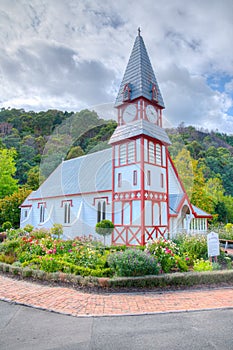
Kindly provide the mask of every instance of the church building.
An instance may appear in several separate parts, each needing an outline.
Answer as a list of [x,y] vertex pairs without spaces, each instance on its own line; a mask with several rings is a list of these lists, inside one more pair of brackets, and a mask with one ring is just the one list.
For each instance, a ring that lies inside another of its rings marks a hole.
[[171,143],[163,125],[163,116],[164,102],[142,37],[139,29],[116,99],[115,105],[118,115],[118,125],[109,141],[111,148],[62,162],[44,182],[38,189],[29,195],[21,206],[21,228],[28,224],[38,228],[50,228],[55,223],[63,224],[64,238],[73,238],[79,236],[94,236],[97,240],[102,238],[95,233],[95,224],[104,219],[108,219],[112,221],[115,227],[112,236],[107,239],[109,244],[144,245],[149,240],[161,237],[172,237],[179,233],[205,233],[207,229],[207,219],[212,216],[191,204],[174,165],[169,154],[168,147]]

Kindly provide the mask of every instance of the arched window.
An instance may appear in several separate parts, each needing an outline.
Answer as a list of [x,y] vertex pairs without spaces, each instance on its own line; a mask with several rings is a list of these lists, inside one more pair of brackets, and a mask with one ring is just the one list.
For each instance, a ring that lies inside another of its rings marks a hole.
[[100,222],[101,220],[101,202],[98,202],[97,211],[97,222]]
[[106,216],[106,202],[104,201],[102,205],[102,220],[105,220]]
[[157,88],[155,84],[152,84],[151,92],[152,94],[152,100],[156,101],[157,103],[158,101],[158,93]]
[[123,95],[123,101],[127,101],[130,100],[131,94],[131,87],[129,83],[128,83],[124,86]]
[[97,207],[97,222],[101,222],[99,221],[104,220],[106,219],[106,201],[99,201]]
[[70,209],[71,205],[68,201],[66,204],[65,202],[64,209],[64,223],[70,223]]
[[44,204],[40,204],[40,223],[43,223],[44,222],[45,214],[45,205]]

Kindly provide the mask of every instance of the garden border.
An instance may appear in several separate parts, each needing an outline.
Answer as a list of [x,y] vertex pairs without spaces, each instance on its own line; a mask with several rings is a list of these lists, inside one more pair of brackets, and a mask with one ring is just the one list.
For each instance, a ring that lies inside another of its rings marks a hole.
[[140,289],[151,288],[160,289],[194,287],[199,285],[214,286],[221,284],[233,285],[233,270],[210,271],[200,272],[180,272],[138,277],[119,277],[115,278],[95,277],[90,276],[84,277],[77,275],[58,272],[51,273],[40,270],[34,270],[27,267],[24,268],[0,262],[0,272],[12,276],[18,277],[22,279],[27,279],[35,281],[62,284],[75,288],[76,287],[85,289],[86,288],[90,289],[115,290],[127,289],[129,291],[134,288]]

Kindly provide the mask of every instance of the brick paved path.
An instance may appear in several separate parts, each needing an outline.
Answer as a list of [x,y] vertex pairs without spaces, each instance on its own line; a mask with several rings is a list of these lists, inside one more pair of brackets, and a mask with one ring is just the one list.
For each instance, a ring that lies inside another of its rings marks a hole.
[[75,316],[82,316],[121,315],[154,313],[191,310],[226,308],[233,307],[233,288],[226,288],[207,290],[180,291],[157,293],[159,292],[106,294],[91,294],[82,292],[66,287],[54,287],[36,284],[20,280],[15,280],[4,276],[0,276],[0,300],[15,302],[35,307]]

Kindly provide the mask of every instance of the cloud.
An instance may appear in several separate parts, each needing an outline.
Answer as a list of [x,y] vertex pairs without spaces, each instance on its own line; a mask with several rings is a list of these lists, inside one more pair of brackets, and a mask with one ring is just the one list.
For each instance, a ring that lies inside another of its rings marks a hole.
[[[233,11],[233,2],[229,0],[214,0],[187,2],[180,0],[167,0],[163,5],[152,0],[141,2],[119,0],[115,2],[108,0],[103,1],[51,0],[32,0],[28,2],[21,0],[0,0],[1,5],[0,16],[0,67],[1,105],[36,110],[52,108],[75,111],[84,108],[114,102],[137,32],[138,25],[142,27],[142,34],[164,98],[166,107],[165,116],[176,125],[183,121],[187,124],[206,125],[210,128],[217,128],[229,132],[232,125],[233,95],[232,87],[233,75],[233,58],[230,40],[233,32],[233,25],[231,15]],[[98,110],[105,110],[104,106]]]

